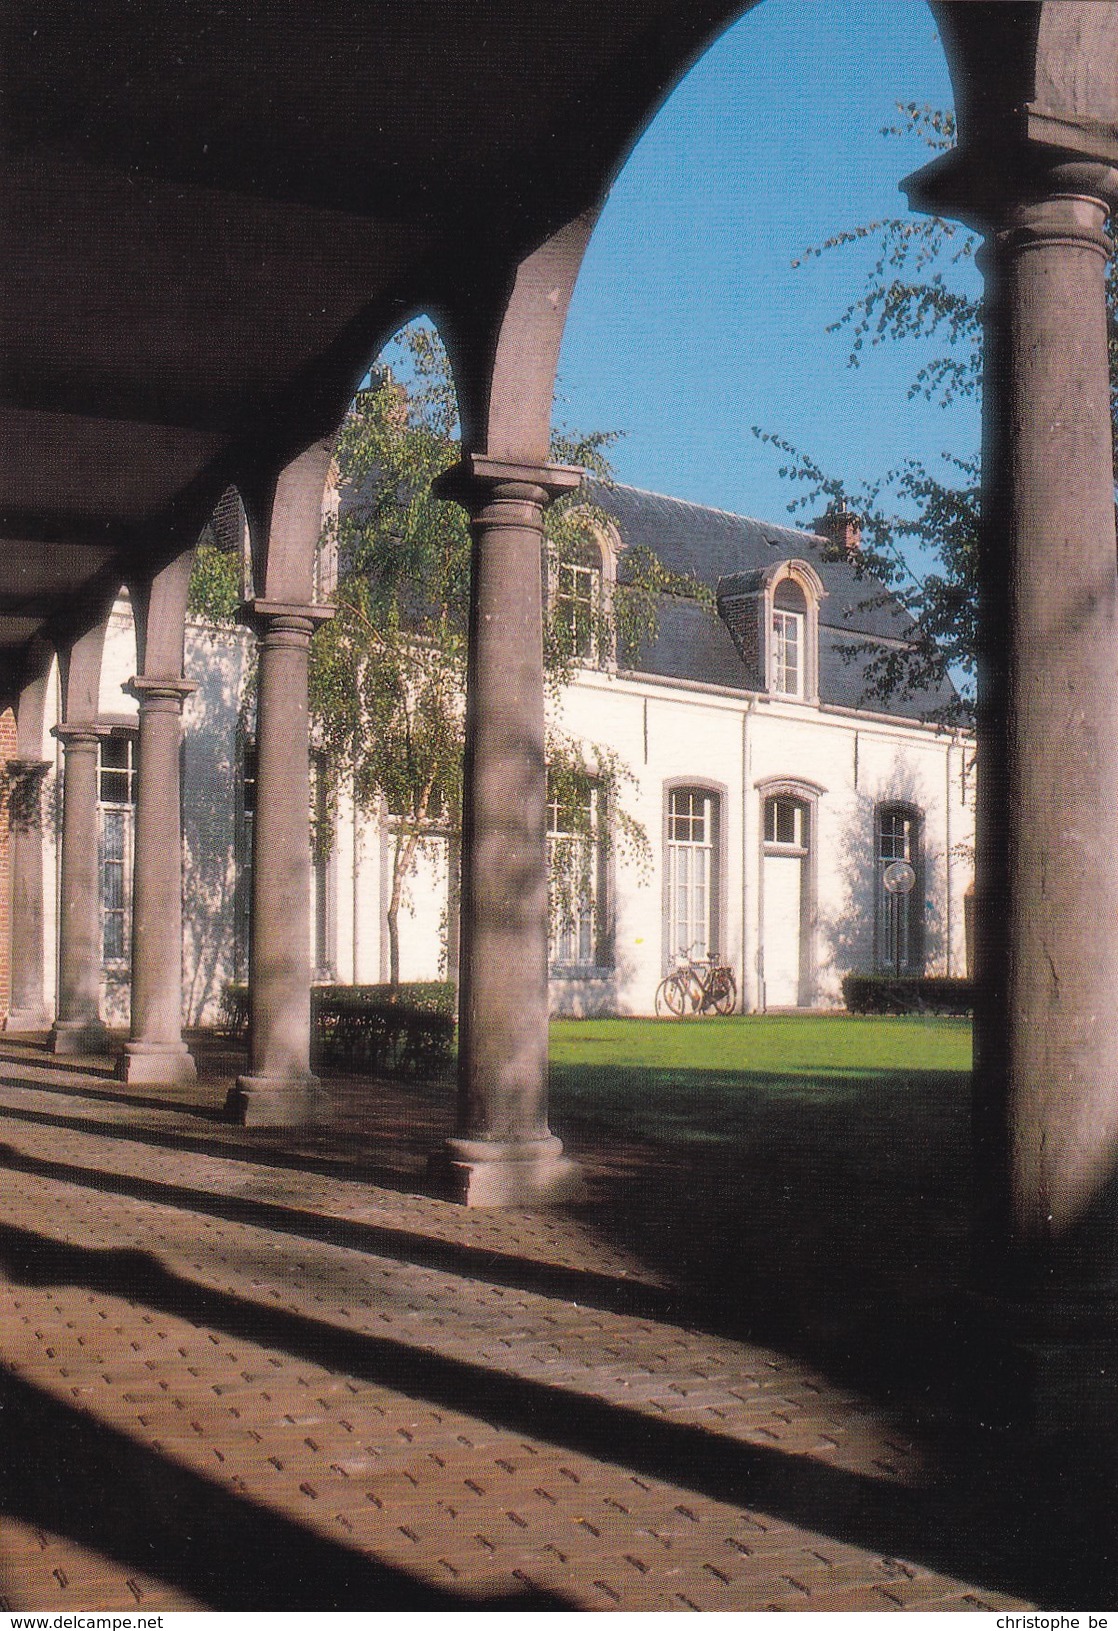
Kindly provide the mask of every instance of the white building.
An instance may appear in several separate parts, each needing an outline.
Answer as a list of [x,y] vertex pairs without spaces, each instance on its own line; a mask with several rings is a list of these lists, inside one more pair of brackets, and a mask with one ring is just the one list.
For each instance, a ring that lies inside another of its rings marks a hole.
[[[626,545],[650,548],[672,571],[693,574],[717,593],[717,613],[689,600],[664,601],[657,640],[630,670],[593,657],[587,617],[586,662],[563,694],[558,726],[617,755],[633,778],[621,797],[648,837],[648,854],[639,858],[603,841],[589,863],[587,899],[552,935],[552,1008],[568,1014],[653,1012],[657,984],[680,956],[717,954],[733,969],[742,1010],[836,1006],[847,970],[961,975],[967,971],[967,903],[972,878],[974,751],[971,737],[933,722],[953,700],[949,686],[874,695],[874,664],[911,641],[912,621],[893,596],[858,567],[852,517],[828,517],[829,539],[622,487],[594,489],[593,500],[613,517],[599,554],[562,570],[552,590],[564,597],[576,625],[616,575]],[[192,625],[187,629],[186,676],[197,685],[184,710],[184,1011],[189,1025],[214,1019],[224,984],[246,974],[254,758],[244,702],[249,640],[241,631]],[[127,1018],[135,702],[122,687],[136,670],[131,612],[123,600],[112,616],[103,662],[100,699],[103,1017],[118,1024]],[[367,984],[385,980],[391,833],[341,808],[332,853],[315,864],[311,932],[317,978]],[[453,896],[451,842],[434,832],[408,885],[400,926],[402,978],[433,978],[446,971]],[[907,896],[890,896],[883,884],[884,868],[899,858],[912,864],[916,885]],[[47,978],[52,979],[53,924],[48,911]],[[49,833],[43,864],[56,868],[55,846]],[[598,809],[602,833],[613,827],[608,810]]]

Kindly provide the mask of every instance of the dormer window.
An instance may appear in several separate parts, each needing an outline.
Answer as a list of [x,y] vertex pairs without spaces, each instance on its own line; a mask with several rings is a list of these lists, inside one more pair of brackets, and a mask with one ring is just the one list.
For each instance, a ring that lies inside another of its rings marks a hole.
[[555,522],[548,543],[545,583],[549,610],[547,636],[560,660],[588,666],[608,666],[614,658],[609,630],[609,614],[620,539],[614,527],[605,525],[596,514],[580,508],[562,512]]
[[762,572],[744,573],[721,579],[718,585],[718,608],[742,659],[750,687],[777,697],[813,702],[818,699],[818,648],[819,606],[826,593],[819,575],[809,563],[796,559],[777,562]]
[[588,661],[594,657],[596,645],[595,632],[601,605],[601,565],[599,553],[593,545],[587,545],[575,560],[560,560],[556,565],[555,600],[558,619],[569,644],[570,656]]

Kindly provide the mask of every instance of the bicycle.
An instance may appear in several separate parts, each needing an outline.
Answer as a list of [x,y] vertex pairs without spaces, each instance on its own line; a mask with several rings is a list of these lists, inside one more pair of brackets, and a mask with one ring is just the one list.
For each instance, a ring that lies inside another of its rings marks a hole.
[[712,952],[705,958],[694,959],[686,952],[681,952],[681,962],[659,984],[655,999],[656,1015],[669,1014],[677,1018],[687,1013],[730,1015],[736,1007],[736,982],[731,968],[720,961],[716,953]]

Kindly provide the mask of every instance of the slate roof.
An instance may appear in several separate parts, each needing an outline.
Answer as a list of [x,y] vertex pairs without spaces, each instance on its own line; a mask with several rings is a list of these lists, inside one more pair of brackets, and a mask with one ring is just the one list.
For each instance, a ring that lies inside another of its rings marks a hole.
[[[884,699],[869,692],[865,672],[875,656],[910,638],[917,625],[896,597],[874,576],[827,556],[833,547],[817,535],[632,488],[589,481],[583,489],[588,499],[614,517],[624,544],[648,548],[669,570],[694,576],[713,589],[733,589],[733,578],[753,578],[779,560],[794,558],[810,562],[828,590],[819,610],[819,695],[822,702],[919,719],[950,706],[957,696],[949,680]],[[691,601],[666,599],[662,607],[658,640],[641,654],[638,667],[647,673],[744,690],[749,689],[741,658],[722,620]]]

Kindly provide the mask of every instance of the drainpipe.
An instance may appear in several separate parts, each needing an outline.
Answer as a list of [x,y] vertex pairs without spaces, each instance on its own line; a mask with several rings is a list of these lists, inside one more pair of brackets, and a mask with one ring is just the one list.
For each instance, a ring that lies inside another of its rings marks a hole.
[[749,1011],[749,985],[748,981],[750,928],[749,908],[749,797],[751,758],[751,741],[749,723],[756,706],[756,698],[750,697],[742,717],[742,783],[741,804],[742,840],[740,964],[739,979],[740,1004],[742,1013]]

